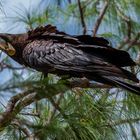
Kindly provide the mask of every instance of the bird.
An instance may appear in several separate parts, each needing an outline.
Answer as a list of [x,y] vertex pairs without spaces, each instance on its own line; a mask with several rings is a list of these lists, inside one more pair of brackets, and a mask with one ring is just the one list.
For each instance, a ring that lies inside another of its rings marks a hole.
[[125,67],[137,65],[131,58],[128,52],[114,48],[110,44],[108,40],[102,37],[93,37],[89,35],[70,35],[64,32],[59,31],[55,26],[48,24],[49,25],[37,27],[36,29],[20,34],[16,34],[0,33],[0,49],[3,51],[14,60],[20,64],[31,68],[41,72],[46,75],[49,73],[55,74],[61,77],[61,76],[65,75],[69,75],[69,77],[75,77],[80,78],[85,77],[89,80],[99,82],[99,83],[122,88],[127,90],[140,96],[140,86],[138,85],[139,81],[135,74],[125,69]]

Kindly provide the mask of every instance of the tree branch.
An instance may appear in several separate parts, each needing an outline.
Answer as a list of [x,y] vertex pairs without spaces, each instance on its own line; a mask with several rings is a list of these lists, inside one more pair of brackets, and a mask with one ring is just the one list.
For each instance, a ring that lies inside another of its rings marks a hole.
[[[34,102],[42,99],[47,97],[48,98],[49,98],[52,103],[53,103],[54,107],[62,113],[61,108],[59,106],[59,101],[61,100],[61,96],[60,95],[60,100],[56,103],[55,104],[53,100],[51,100],[52,96],[57,95],[55,94],[53,95],[45,94],[46,92],[44,94],[40,94],[40,92],[36,93],[34,90],[36,89],[32,89],[32,90],[27,91],[20,94],[14,96],[9,100],[5,110],[0,116],[0,131],[1,131],[13,121],[18,113],[24,108]],[[67,86],[71,89],[72,88],[78,87],[85,88],[109,88],[111,87],[107,85],[95,84],[90,84],[88,80],[84,78],[80,79],[81,78],[71,81],[67,84],[65,85]],[[63,92],[67,91],[69,89],[64,87]],[[63,91],[62,90],[63,89],[58,89],[61,91],[57,91],[59,92]],[[61,114],[66,118],[68,118],[64,115],[66,114]],[[44,90],[46,91],[46,87]],[[49,88],[48,90],[47,94],[49,91]],[[39,90],[38,88],[37,92]],[[54,113],[56,111],[55,109]]]
[[10,65],[3,62],[0,62],[0,71],[4,70],[5,69],[20,70],[25,69],[25,67],[14,67]]
[[81,25],[82,23],[83,30],[83,34],[86,34],[86,24],[84,18],[83,7],[82,9],[80,0],[77,0],[80,13]]
[[127,52],[134,44],[135,46],[135,42],[136,44],[140,37],[140,32],[138,32],[134,39],[132,39],[128,45],[128,46],[126,50]]
[[130,38],[132,38],[131,33],[132,35],[131,19],[131,18],[124,14],[120,7],[119,7],[117,3],[116,4],[116,9],[118,14],[122,19],[123,20],[126,22],[127,26],[127,35],[117,48],[120,49],[124,48],[123,47],[123,46],[128,45],[127,49],[125,50],[127,51],[132,47],[130,46],[136,45],[140,36],[140,32],[139,31],[133,39]]
[[94,83],[90,83],[90,81],[88,79],[84,78],[76,78],[72,79],[69,79],[69,82],[67,86],[70,88],[80,87],[81,88],[113,88],[113,86],[108,85],[104,84]]
[[140,118],[136,118],[132,119],[134,118],[131,118],[127,119],[122,119],[117,121],[111,122],[110,122],[106,125],[104,126],[112,126],[110,127],[115,126],[122,125],[128,123],[135,123],[140,121]]
[[96,36],[98,30],[104,16],[107,10],[109,3],[108,1],[105,1],[104,5],[101,11],[100,12],[100,13],[96,21],[95,26],[93,30],[93,36]]
[[[9,100],[7,105],[6,108],[5,112],[1,113],[0,118],[0,131],[4,129],[3,128],[9,124],[15,117],[17,114],[18,113],[20,112],[22,108],[24,108],[26,104],[23,106],[19,106],[19,103],[21,103],[23,101],[24,104],[25,100],[20,101],[18,104],[17,103],[17,102],[29,94],[33,92],[29,91],[31,90],[24,92],[20,94],[14,96]],[[17,104],[17,106],[15,105]]]

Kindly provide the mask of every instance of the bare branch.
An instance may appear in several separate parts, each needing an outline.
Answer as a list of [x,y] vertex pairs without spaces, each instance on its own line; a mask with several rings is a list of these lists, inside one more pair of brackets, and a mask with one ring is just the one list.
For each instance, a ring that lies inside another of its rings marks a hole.
[[125,36],[123,40],[117,48],[120,49],[121,49],[126,45],[128,45],[128,48],[126,49],[127,51],[132,47],[130,46],[136,45],[138,40],[140,36],[140,32],[139,31],[133,39],[130,38],[132,38],[131,33],[132,35],[131,19],[131,18],[124,14],[119,5],[116,3],[116,9],[117,11],[119,16],[126,22],[127,26],[127,34],[126,38]]
[[81,25],[82,23],[83,30],[83,34],[86,34],[86,24],[84,18],[83,7],[82,9],[80,0],[77,0],[80,13]]
[[127,24],[127,35],[130,40],[131,38],[132,29],[131,25],[131,21],[130,20],[126,22]]
[[118,49],[122,49],[125,45],[129,43],[130,41],[128,37],[124,37],[124,39],[120,42],[116,48]]
[[109,3],[108,1],[105,1],[104,5],[101,11],[100,12],[100,13],[96,21],[95,26],[93,30],[93,36],[96,36],[98,30],[104,16],[107,10]]
[[138,32],[134,39],[133,39],[129,42],[128,47],[126,50],[127,52],[134,44],[135,46],[135,42],[136,44],[140,37],[140,32]]
[[128,46],[126,50],[127,52],[132,46],[136,45],[140,45],[140,41],[139,40],[140,36],[140,32],[138,32],[135,37],[131,39],[127,37],[117,46],[117,49],[122,49],[125,45],[129,45]]
[[[9,121],[10,123],[12,119],[13,120],[17,113],[19,113],[21,109],[25,107],[26,106],[19,107],[18,105],[15,109],[15,107],[18,101],[26,96],[31,93],[31,91],[27,91],[27,92],[22,93],[14,96],[9,100],[7,105],[6,108],[5,112],[1,113],[0,118],[0,130],[2,130],[2,128],[3,128],[9,124]],[[21,103],[20,101],[18,104]]]
[[15,67],[10,65],[3,62],[0,62],[0,71],[4,70],[5,69],[20,70],[25,69],[25,67]]
[[84,88],[113,88],[113,86],[106,85],[104,84],[94,83],[90,83],[90,81],[88,79],[84,78],[77,78],[73,79],[70,79],[69,82],[68,87],[73,88],[77,87]]

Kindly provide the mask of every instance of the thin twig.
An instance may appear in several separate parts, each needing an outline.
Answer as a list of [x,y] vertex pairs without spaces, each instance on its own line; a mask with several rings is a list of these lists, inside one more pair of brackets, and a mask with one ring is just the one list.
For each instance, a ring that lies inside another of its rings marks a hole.
[[22,112],[18,114],[30,116],[38,117],[41,116],[37,113],[32,113]]
[[130,40],[131,38],[132,29],[131,25],[131,21],[130,20],[126,22],[127,24],[127,35]]
[[119,5],[118,7],[116,3],[116,7],[120,17],[126,22],[127,26],[127,34],[126,38],[125,36],[123,40],[117,48],[120,49],[121,49],[126,45],[128,44],[128,46],[126,50],[127,52],[131,47],[131,46],[135,45],[139,45],[139,42],[138,41],[140,37],[140,33],[139,31],[133,39],[132,38],[131,34],[132,32],[131,21],[130,17],[129,17],[123,13],[119,7]]
[[0,71],[4,70],[5,69],[20,70],[25,69],[25,67],[15,67],[10,65],[3,62],[0,62]]
[[93,36],[96,36],[98,30],[104,16],[107,10],[109,3],[108,1],[105,1],[104,5],[101,11],[100,12],[100,13],[96,21],[93,31]]
[[125,45],[129,45],[128,46],[126,50],[127,52],[132,46],[136,45],[140,45],[140,41],[139,40],[140,36],[140,32],[139,31],[133,39],[131,39],[127,37],[123,40],[124,41],[120,43],[117,47],[117,49],[122,49]]
[[73,79],[69,79],[69,82],[67,86],[71,88],[79,87],[82,88],[112,88],[116,86],[112,86],[104,84],[94,83],[90,83],[90,81],[88,79],[84,78],[75,78]]
[[134,118],[131,118],[127,119],[122,119],[117,121],[111,122],[110,122],[107,124],[103,126],[112,126],[110,127],[115,126],[122,125],[128,123],[132,122],[130,123],[136,123],[140,121],[140,118],[136,118],[132,119]]
[[130,41],[128,37],[124,37],[124,39],[118,44],[116,48],[118,49],[122,49],[125,45],[129,43]]
[[136,44],[140,37],[140,32],[138,32],[134,39],[132,39],[130,43],[129,43],[127,48],[126,51],[128,51],[134,44],[135,46],[135,42]]
[[81,25],[82,23],[83,30],[83,34],[86,34],[86,24],[84,19],[84,15],[83,8],[82,8],[80,0],[77,0],[80,13]]

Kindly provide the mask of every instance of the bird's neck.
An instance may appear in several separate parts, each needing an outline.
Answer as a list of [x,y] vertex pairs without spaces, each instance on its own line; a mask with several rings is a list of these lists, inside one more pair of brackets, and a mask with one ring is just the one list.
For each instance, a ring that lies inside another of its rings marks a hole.
[[24,64],[25,63],[22,57],[22,53],[28,42],[27,39],[28,41],[28,35],[26,34],[18,34],[13,36],[13,40],[12,40],[11,44],[14,48],[16,51],[15,55],[11,56],[10,57],[16,61],[21,64]]

